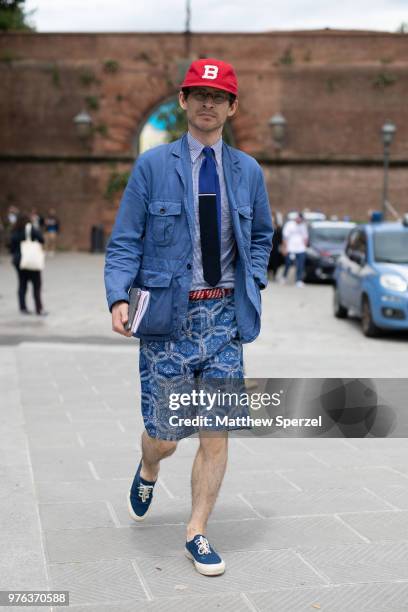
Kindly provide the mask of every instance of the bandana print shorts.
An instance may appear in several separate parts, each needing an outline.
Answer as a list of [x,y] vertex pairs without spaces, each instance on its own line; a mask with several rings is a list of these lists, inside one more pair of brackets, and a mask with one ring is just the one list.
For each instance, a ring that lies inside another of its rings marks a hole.
[[[240,385],[244,379],[243,350],[238,334],[233,294],[215,299],[189,301],[187,316],[183,324],[180,338],[175,341],[148,341],[140,340],[139,367],[140,374],[142,413],[146,430],[151,437],[167,440],[178,440],[189,436],[200,430],[197,424],[184,424],[184,419],[177,418],[170,423],[169,417],[175,414],[169,407],[169,393],[177,389],[190,390],[201,381],[201,387],[217,379],[221,379],[221,386],[227,384]],[[192,417],[196,416],[192,405],[176,411],[177,416]],[[248,416],[248,408],[236,407],[229,415]],[[229,425],[222,429],[248,429],[250,427]]]

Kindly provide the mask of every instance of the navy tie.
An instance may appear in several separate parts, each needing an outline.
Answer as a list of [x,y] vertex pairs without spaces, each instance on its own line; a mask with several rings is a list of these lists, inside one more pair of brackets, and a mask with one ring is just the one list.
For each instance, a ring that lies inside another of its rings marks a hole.
[[214,150],[210,147],[204,147],[202,151],[204,156],[200,169],[199,178],[199,217],[203,274],[205,281],[212,286],[216,286],[221,277],[220,253],[221,233],[221,197],[219,181],[214,156]]

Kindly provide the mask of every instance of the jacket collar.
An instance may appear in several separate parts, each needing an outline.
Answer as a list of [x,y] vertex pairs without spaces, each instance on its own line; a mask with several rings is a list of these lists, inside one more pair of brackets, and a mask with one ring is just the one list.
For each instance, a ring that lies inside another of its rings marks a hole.
[[[175,141],[170,144],[170,150],[173,155],[180,158],[184,156],[183,153],[188,152],[187,132],[182,137]],[[240,161],[239,156],[237,150],[223,142],[222,154],[229,158],[231,164],[240,165]]]
[[[222,160],[225,179],[227,187],[230,187],[230,196],[234,197],[236,191],[241,178],[241,165],[239,153],[237,150],[223,142],[222,155]],[[187,172],[191,167],[191,160],[188,143],[187,132],[181,138],[170,144],[170,152],[178,159],[176,163],[176,169],[185,188],[187,188]]]
[[[198,140],[189,132],[187,132],[187,138],[191,160],[194,163],[201,155],[205,145],[204,145]],[[211,146],[214,153],[217,165],[221,167],[222,161],[222,148],[223,142],[221,137],[216,143]]]
[[170,152],[175,156],[181,158],[182,156],[183,142],[187,137],[185,133],[182,137],[175,141],[171,143],[170,144]]
[[237,189],[240,180],[242,175],[241,170],[241,166],[240,157],[238,151],[225,143],[223,143],[223,166],[226,183],[227,185],[231,185],[231,191],[233,196]]

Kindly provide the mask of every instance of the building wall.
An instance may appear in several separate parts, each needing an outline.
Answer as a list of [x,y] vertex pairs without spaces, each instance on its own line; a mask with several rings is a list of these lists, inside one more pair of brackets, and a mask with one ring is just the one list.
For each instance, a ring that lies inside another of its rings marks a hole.
[[[382,184],[382,147],[379,130],[386,119],[391,119],[399,129],[392,147],[392,159],[398,164],[391,168],[390,201],[403,212],[407,210],[408,124],[408,35],[369,32],[311,31],[255,34],[193,34],[190,43],[190,55],[222,58],[233,63],[237,71],[240,86],[239,111],[232,124],[236,146],[258,158],[264,168],[272,206],[283,211],[301,207],[319,208],[330,214],[352,214],[355,218],[364,219],[368,209],[380,204]],[[12,202],[24,208],[35,206],[45,212],[51,205],[57,209],[63,225],[61,244],[64,248],[88,248],[91,225],[102,223],[109,234],[120,196],[119,192],[111,201],[104,197],[111,173],[131,169],[133,157],[132,145],[143,123],[157,104],[175,94],[186,66],[186,40],[182,34],[50,34],[8,33],[0,35],[0,205],[2,214]],[[268,120],[278,111],[287,119],[287,139],[280,155],[274,148]],[[87,143],[79,140],[72,119],[83,108],[88,108],[96,130]]]

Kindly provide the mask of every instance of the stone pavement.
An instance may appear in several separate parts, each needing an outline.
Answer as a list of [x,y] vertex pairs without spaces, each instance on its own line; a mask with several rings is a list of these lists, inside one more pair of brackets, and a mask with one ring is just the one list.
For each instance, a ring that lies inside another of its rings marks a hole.
[[[209,578],[199,575],[182,553],[190,503],[190,468],[198,440],[184,439],[173,456],[163,461],[151,515],[143,524],[135,524],[127,515],[125,495],[139,460],[142,425],[139,408],[138,353],[136,340],[117,337],[111,332],[102,281],[103,257],[84,254],[60,254],[47,262],[44,285],[49,318],[22,317],[16,313],[14,269],[2,257],[0,375],[1,392],[0,589],[69,589],[71,609],[77,612],[239,610],[291,612],[321,610],[332,612],[349,610],[401,612],[408,609],[408,453],[405,439],[276,439],[231,438],[228,472],[209,525],[209,538],[225,559],[228,568],[223,576]],[[264,327],[259,341],[245,347],[247,374],[254,377],[405,376],[407,369],[406,337],[387,337],[379,341],[363,338],[356,321],[336,321],[330,313],[331,287],[310,285],[303,290],[272,285],[263,293]]]

